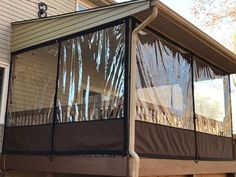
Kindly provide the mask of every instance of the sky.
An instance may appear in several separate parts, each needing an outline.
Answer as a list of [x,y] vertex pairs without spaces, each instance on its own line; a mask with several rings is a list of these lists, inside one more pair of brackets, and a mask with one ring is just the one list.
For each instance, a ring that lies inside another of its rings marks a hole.
[[[207,34],[223,45],[227,48],[231,50],[232,48],[232,39],[233,32],[236,32],[236,25],[228,24],[227,23],[223,25],[213,29],[206,28],[199,20],[198,22],[191,13],[191,9],[193,6],[193,0],[181,0],[177,2],[177,0],[161,0],[161,2],[162,2],[179,14],[186,19],[199,28]],[[118,2],[125,2],[130,0],[115,0]]]

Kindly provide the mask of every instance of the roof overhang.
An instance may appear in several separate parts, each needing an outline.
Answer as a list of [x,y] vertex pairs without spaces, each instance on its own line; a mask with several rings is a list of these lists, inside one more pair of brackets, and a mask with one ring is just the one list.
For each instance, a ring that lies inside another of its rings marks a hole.
[[11,52],[15,52],[29,47],[50,41],[60,38],[92,28],[120,19],[127,17],[131,15],[142,11],[150,8],[150,2],[141,0],[137,2],[125,3],[98,8],[59,15],[41,19],[36,19],[18,22],[12,23],[12,33],[11,48]]
[[155,0],[150,5],[150,1],[145,1],[137,1],[115,5],[101,8],[93,9],[81,12],[76,12],[42,19],[38,19],[27,21],[12,23],[12,40],[11,51],[14,52],[36,45],[50,41],[85,30],[129,16],[133,16],[141,21],[145,20],[152,12],[151,5],[158,7],[159,11],[158,17],[150,24],[150,27],[175,42],[182,46],[189,51],[197,55],[228,73],[236,73],[236,56],[231,52],[196,27],[159,1]]
[[[203,32],[195,26],[176,13],[165,5],[159,1],[155,1],[153,5],[158,6],[159,12],[158,17],[150,24],[151,28],[152,28],[175,42],[179,44],[189,51],[196,54],[202,58],[228,73],[236,73],[236,55],[234,54],[216,41]],[[150,15],[151,11],[150,9],[143,11],[136,14],[134,16],[141,21],[145,19]]]

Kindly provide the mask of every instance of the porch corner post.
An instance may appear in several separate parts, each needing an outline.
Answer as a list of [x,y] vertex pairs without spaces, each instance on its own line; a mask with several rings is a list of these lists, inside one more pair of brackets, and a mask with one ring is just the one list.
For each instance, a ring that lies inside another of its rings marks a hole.
[[130,168],[129,166],[131,172],[130,176],[134,177],[138,177],[139,175],[139,167],[140,159],[138,155],[135,151],[135,128],[136,108],[136,64],[137,66],[136,57],[136,53],[137,37],[138,33],[147,26],[157,17],[158,13],[158,8],[156,4],[150,7],[152,8],[152,12],[149,17],[148,17],[138,26],[134,29],[132,33],[131,44],[131,76],[130,81],[131,79],[130,88],[131,91],[130,96],[130,117],[129,140],[129,152],[131,156],[132,160],[130,164],[129,162]]

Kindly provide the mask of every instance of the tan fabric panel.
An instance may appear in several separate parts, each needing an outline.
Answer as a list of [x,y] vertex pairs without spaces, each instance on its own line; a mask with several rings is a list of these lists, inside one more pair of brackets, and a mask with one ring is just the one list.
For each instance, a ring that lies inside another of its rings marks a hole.
[[78,32],[98,26],[130,15],[146,9],[149,7],[149,2],[142,2],[138,3],[132,3],[128,5],[118,6],[115,8],[105,8],[102,10],[92,10],[86,13],[81,13],[79,12],[62,16],[55,18],[48,19],[42,20],[38,20],[25,23],[21,23],[13,24],[12,48],[12,52],[25,48],[45,42],[69,35]]
[[[1,18],[0,21],[0,61],[9,62],[10,58],[10,45],[11,27],[11,23],[16,21],[29,20],[27,19],[37,18],[38,7],[37,3],[40,1],[36,0],[29,0],[31,1],[23,0],[1,0],[0,13]],[[48,11],[47,9],[48,16],[60,14],[64,13],[73,12],[75,9],[75,0],[42,0],[42,2],[46,2],[48,6]]]

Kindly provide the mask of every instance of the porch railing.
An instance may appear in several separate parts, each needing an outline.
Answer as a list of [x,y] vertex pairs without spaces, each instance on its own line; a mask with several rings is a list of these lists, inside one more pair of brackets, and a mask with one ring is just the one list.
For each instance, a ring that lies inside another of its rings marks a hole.
[[[86,108],[84,104],[80,104],[82,105],[63,106],[59,107],[56,108],[56,121],[57,123],[68,122],[89,121],[95,120],[110,119],[120,118],[124,117],[124,114],[123,105],[111,106],[104,104],[98,106],[98,104],[89,105],[89,106],[86,110]],[[44,109],[30,110],[14,112],[7,113],[7,126],[21,126],[38,125],[49,124],[53,122],[53,109],[55,108],[42,108]]]

